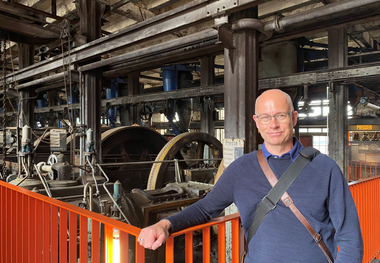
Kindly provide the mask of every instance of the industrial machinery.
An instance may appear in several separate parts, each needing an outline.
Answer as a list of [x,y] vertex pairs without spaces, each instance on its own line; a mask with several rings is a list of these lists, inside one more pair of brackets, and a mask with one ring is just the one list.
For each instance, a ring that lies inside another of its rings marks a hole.
[[[161,150],[156,159],[157,163],[154,163],[150,172],[147,187],[147,189],[156,189],[164,186],[165,182],[180,181],[195,181],[208,182],[212,181],[214,173],[216,172],[222,158],[223,148],[221,143],[214,136],[200,132],[195,132],[193,133],[185,133],[175,137],[166,144]],[[173,166],[177,167],[176,174],[171,173]],[[175,163],[163,162],[166,160],[175,160]],[[213,157],[210,159],[203,158],[205,155]],[[183,170],[182,175],[177,171]]]
[[[13,148],[9,142],[8,151],[13,150],[18,161],[8,167],[12,173],[5,178],[8,182],[33,191],[127,223],[141,228],[147,226],[175,213],[202,198],[212,189],[212,178],[217,169],[222,157],[222,145],[217,139],[210,135],[201,132],[185,133],[175,137],[168,142],[166,138],[153,130],[139,126],[121,127],[107,130],[102,133],[102,164],[94,163],[93,131],[89,128],[85,133],[77,132],[75,137],[65,130],[53,129],[41,136],[37,142],[33,143],[32,128],[25,125],[21,130],[6,131],[6,140],[15,142]],[[85,149],[79,156],[75,150],[73,159],[70,155],[73,139],[79,145],[81,135],[84,140]],[[146,253],[151,262],[162,262],[162,251]],[[47,151],[47,137],[50,141],[49,151]],[[38,147],[41,147],[42,154],[39,153]],[[83,165],[78,159],[83,158]],[[73,164],[68,160],[74,160]]]

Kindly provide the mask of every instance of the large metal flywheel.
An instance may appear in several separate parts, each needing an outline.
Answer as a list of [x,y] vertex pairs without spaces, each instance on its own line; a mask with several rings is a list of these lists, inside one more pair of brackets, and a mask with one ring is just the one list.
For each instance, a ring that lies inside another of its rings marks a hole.
[[[201,132],[190,132],[178,135],[168,142],[161,150],[157,156],[156,161],[174,160],[175,159],[179,160],[178,165],[181,170],[191,168],[189,167],[195,168],[203,166],[208,162],[208,166],[212,166],[217,167],[220,163],[223,152],[223,148],[221,142],[213,136],[209,134]],[[173,162],[157,162],[159,163],[154,163],[150,172],[148,180],[147,189],[151,190],[164,187],[166,183],[172,182],[176,181]],[[204,159],[204,153],[206,148],[209,148],[211,154],[210,159],[216,159],[209,161],[201,161],[198,159]]]
[[167,139],[156,131],[148,128],[137,126],[131,126],[127,127],[120,127],[106,131],[101,135],[102,145],[102,159],[103,163],[122,163],[131,162],[135,163],[131,165],[113,166],[104,168],[111,181],[119,180],[125,189],[129,191],[134,188],[144,188],[147,183],[147,181],[151,165],[146,163],[138,164],[138,162],[153,161],[162,148],[167,143]]

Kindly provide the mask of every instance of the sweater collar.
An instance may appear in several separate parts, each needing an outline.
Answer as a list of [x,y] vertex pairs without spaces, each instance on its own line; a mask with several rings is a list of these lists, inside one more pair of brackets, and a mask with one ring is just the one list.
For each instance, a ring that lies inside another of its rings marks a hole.
[[301,143],[300,143],[296,137],[293,137],[293,147],[290,151],[286,153],[281,156],[277,156],[270,153],[265,146],[265,143],[262,144],[262,151],[265,158],[267,159],[270,157],[279,158],[283,158],[289,156],[293,162],[298,156],[300,151],[304,148]]

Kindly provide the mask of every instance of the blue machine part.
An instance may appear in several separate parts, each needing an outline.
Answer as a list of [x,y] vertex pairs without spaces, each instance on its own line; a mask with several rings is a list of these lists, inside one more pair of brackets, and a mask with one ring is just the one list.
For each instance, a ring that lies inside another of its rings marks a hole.
[[[40,108],[47,107],[48,103],[47,102],[47,94],[44,94],[42,99],[37,100],[37,108]],[[42,115],[39,115],[39,118],[35,122],[36,129],[43,127],[45,127],[45,122]],[[40,126],[37,124],[40,123]]]
[[177,71],[176,66],[168,66],[170,67],[166,67],[162,68],[163,86],[164,91],[169,91],[176,90],[177,88]]
[[[78,87],[74,86],[71,90],[71,93],[67,94],[67,104],[78,103],[79,101],[79,91]],[[77,118],[75,110],[73,112],[68,115],[70,115],[69,117],[70,121],[72,121],[71,125],[74,125],[76,122],[76,118]],[[70,107],[69,110],[70,112]]]
[[46,103],[47,102],[43,99],[39,100],[37,100],[37,108],[42,108],[47,106]]
[[[111,86],[106,88],[106,99],[118,98],[118,84],[119,83],[123,80],[116,78],[111,80]],[[115,127],[115,124],[117,116],[117,111],[118,107],[116,106],[112,106],[108,111],[108,118],[110,122],[109,126],[111,127]]]
[[[172,66],[165,67],[161,68],[162,70],[163,86],[164,91],[169,91],[176,90],[184,86],[182,82],[186,78],[186,74],[183,73],[194,71],[194,67],[188,67],[181,65],[174,65]],[[165,115],[172,129],[172,133],[178,135],[181,133],[187,131],[181,129],[181,125],[179,125],[174,122],[175,114],[177,111],[177,102],[176,101],[172,102],[167,102],[165,106],[168,110],[165,110]],[[180,120],[184,116],[179,116]],[[190,75],[192,78],[191,74]]]
[[[58,95],[57,93],[57,103],[58,105],[62,105],[62,100]],[[63,126],[61,121],[59,119],[58,121],[58,128],[62,128]]]
[[173,132],[176,136],[177,135],[181,134],[181,131],[173,121],[173,115],[175,114],[173,114],[169,116],[166,116],[167,120],[168,118],[169,123],[172,128],[172,134]]
[[114,184],[114,190],[113,197],[118,204],[120,203],[121,195],[121,184],[119,180],[117,180]]

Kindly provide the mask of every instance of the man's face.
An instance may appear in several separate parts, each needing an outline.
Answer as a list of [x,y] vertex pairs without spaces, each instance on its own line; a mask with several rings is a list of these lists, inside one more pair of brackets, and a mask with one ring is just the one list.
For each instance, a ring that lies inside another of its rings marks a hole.
[[[253,117],[259,130],[261,135],[264,140],[267,147],[269,149],[274,147],[284,149],[292,147],[293,143],[292,139],[293,137],[293,128],[297,121],[298,113],[295,111],[291,112],[291,106],[290,106],[286,96],[280,91],[272,90],[274,91],[268,91],[264,93],[258,98],[256,106],[256,113]],[[274,117],[270,117],[270,122],[267,124],[263,124],[259,119],[260,117],[265,115],[270,116],[274,116],[281,113],[286,114],[286,117],[280,121],[276,120]]]

